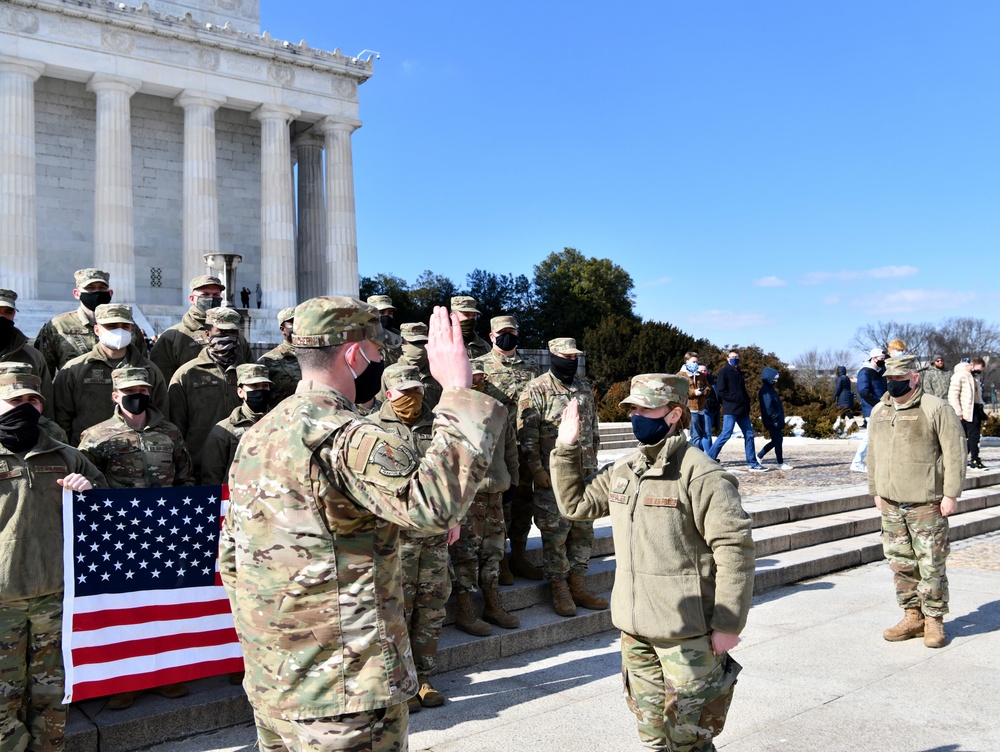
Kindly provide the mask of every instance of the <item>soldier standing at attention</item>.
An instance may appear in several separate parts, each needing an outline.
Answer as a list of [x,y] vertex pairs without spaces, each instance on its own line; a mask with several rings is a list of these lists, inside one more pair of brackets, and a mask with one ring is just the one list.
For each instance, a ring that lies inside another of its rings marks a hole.
[[490,351],[490,344],[483,340],[475,330],[476,323],[480,312],[477,307],[477,301],[472,296],[455,296],[451,298],[450,304],[452,313],[458,315],[469,359],[471,360],[486,354]]
[[62,704],[64,679],[61,649],[63,582],[62,488],[81,492],[106,485],[103,475],[77,450],[54,441],[38,427],[42,398],[37,375],[11,372],[0,375],[0,519],[4,520],[0,532],[0,745],[3,750],[59,750],[62,744],[68,706]]
[[465,513],[485,473],[503,422],[501,404],[471,390],[471,372],[457,320],[439,306],[431,317],[428,350],[431,371],[444,389],[435,417],[430,447],[418,463],[406,441],[359,417],[353,403],[368,401],[378,392],[382,370],[378,345],[383,335],[376,308],[355,299],[336,296],[311,299],[297,306],[293,341],[304,375],[295,393],[250,429],[239,448],[230,475],[231,502],[220,539],[220,571],[231,600],[246,663],[245,689],[254,709],[261,751],[314,749],[393,751],[407,750],[407,701],[418,689],[403,610],[398,540],[401,527],[439,535],[454,527]]
[[220,421],[211,429],[202,451],[202,484],[211,485],[228,483],[228,475],[239,442],[245,432],[265,415],[272,403],[272,383],[268,377],[268,369],[260,364],[241,364],[236,369],[238,386],[237,393],[243,401],[228,417]]
[[383,365],[387,368],[397,362],[401,354],[402,339],[395,318],[396,310],[389,295],[372,295],[367,298],[367,303],[378,309],[380,318],[380,323],[383,328],[384,337],[381,348]]
[[[60,443],[67,444],[69,443],[68,437],[65,431],[54,421],[42,415],[39,420],[39,428],[51,438]],[[17,362],[0,362],[0,374],[10,373],[13,374],[32,374],[33,370],[29,364]]]
[[755,561],[750,518],[742,508],[737,479],[687,442],[682,429],[690,423],[688,379],[681,375],[647,374],[633,377],[629,396],[620,404],[632,407],[632,426],[641,448],[596,473],[587,472],[580,436],[579,410],[575,399],[566,407],[551,458],[552,478],[560,511],[571,519],[594,519],[610,516],[618,559],[611,608],[613,624],[621,630],[622,660],[627,704],[637,719],[639,737],[645,749],[708,752],[715,749],[711,740],[722,731],[740,667],[727,653],[737,645],[751,606]]
[[0,362],[26,364],[31,367],[31,372],[40,379],[40,390],[43,397],[43,409],[46,417],[54,417],[53,400],[53,390],[50,372],[40,352],[28,343],[27,337],[14,324],[16,309],[17,294],[14,290],[0,289]]
[[947,517],[953,513],[964,486],[966,441],[961,423],[947,402],[922,391],[912,356],[901,356],[885,360],[886,390],[869,416],[868,476],[869,491],[881,513],[883,550],[893,572],[898,605],[905,610],[903,620],[882,634],[887,641],[901,641],[922,635],[926,647],[941,648],[947,643],[942,617],[948,612],[948,582],[946,572],[946,559],[950,549]]
[[578,400],[582,426],[580,433],[584,472],[597,470],[597,455],[599,448],[599,433],[596,404],[589,384],[577,376],[577,357],[580,353],[573,338],[556,338],[548,343],[551,356],[550,371],[529,382],[520,397],[517,423],[520,449],[534,482],[534,520],[542,535],[544,577],[550,583],[555,611],[562,616],[575,616],[577,605],[590,609],[607,609],[607,600],[589,592],[585,581],[594,538],[592,521],[569,521],[559,511],[552,488],[549,472],[549,455],[555,444],[558,428],[567,404]]
[[428,340],[428,325],[422,322],[401,324],[401,355],[397,363],[401,365],[412,365],[417,367],[420,374],[420,380],[424,387],[424,403],[433,410],[441,397],[442,389],[430,373],[426,348],[426,344]]
[[280,310],[278,316],[279,328],[284,340],[277,346],[260,357],[257,362],[267,367],[268,377],[271,382],[271,394],[270,405],[276,405],[294,392],[301,377],[301,370],[291,342],[291,338],[294,328],[294,306]]

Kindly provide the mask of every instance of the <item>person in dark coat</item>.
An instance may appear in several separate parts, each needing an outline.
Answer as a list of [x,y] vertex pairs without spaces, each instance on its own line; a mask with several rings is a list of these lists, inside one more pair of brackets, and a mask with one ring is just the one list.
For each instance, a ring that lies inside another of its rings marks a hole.
[[762,385],[758,393],[758,398],[762,424],[769,434],[770,440],[757,455],[758,460],[763,461],[764,456],[773,448],[778,470],[791,470],[792,466],[784,463],[782,449],[783,433],[785,418],[782,402],[774,386],[778,379],[779,373],[776,369],[768,367],[762,371]]
[[834,392],[834,398],[836,406],[842,411],[839,417],[853,420],[854,416],[855,401],[852,387],[850,379],[846,374],[846,366],[838,366]]
[[744,374],[739,368],[739,353],[736,349],[729,351],[727,364],[720,369],[716,379],[716,392],[721,402],[723,418],[723,426],[721,432],[707,453],[711,458],[716,460],[723,447],[732,435],[735,424],[739,425],[744,437],[746,459],[751,472],[763,472],[767,470],[759,463],[755,454],[753,430],[750,419],[750,398],[746,388]]
[[[878,403],[886,390],[886,380],[884,376],[887,353],[879,348],[873,348],[870,352],[869,360],[862,366],[857,375],[857,389],[861,404],[863,417],[867,420],[872,410]],[[851,471],[867,473],[866,459],[868,450],[868,435],[866,431],[851,465]]]

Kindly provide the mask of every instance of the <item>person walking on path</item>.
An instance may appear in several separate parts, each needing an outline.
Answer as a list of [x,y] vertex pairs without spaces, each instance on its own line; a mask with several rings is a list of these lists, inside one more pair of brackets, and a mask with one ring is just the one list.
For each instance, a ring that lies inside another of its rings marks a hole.
[[743,434],[746,459],[750,472],[763,472],[767,470],[759,463],[755,454],[754,434],[750,418],[750,398],[745,385],[745,376],[739,368],[740,357],[737,349],[729,350],[727,364],[720,369],[716,381],[716,391],[722,405],[723,423],[721,432],[706,454],[716,461],[722,449],[732,435],[735,425],[739,426]]
[[785,424],[785,416],[781,399],[774,386],[779,378],[779,372],[775,369],[768,367],[762,371],[762,385],[758,393],[758,398],[762,424],[769,434],[770,440],[760,451],[757,455],[758,461],[763,461],[764,456],[773,448],[778,470],[791,470],[792,466],[784,463],[782,450],[783,432]]
[[834,394],[834,399],[836,407],[841,411],[839,416],[841,419],[854,420],[855,401],[853,389],[850,379],[846,374],[846,366],[841,365],[837,367]]
[[688,407],[692,415],[689,440],[692,446],[708,452],[712,443],[711,435],[712,431],[709,414],[706,409],[706,404],[712,391],[707,375],[699,369],[699,353],[691,351],[686,353],[684,364],[678,374],[689,379]]
[[[886,353],[879,348],[873,348],[869,354],[869,359],[860,369],[857,376],[857,389],[861,404],[863,418],[867,421],[873,409],[886,391],[886,381],[884,377]],[[868,451],[869,433],[865,431],[850,468],[854,472],[867,472],[866,459]]]
[[975,356],[970,362],[961,362],[956,364],[950,383],[947,401],[954,410],[960,421],[967,439],[967,448],[969,453],[968,466],[974,469],[987,469],[981,460],[979,448],[981,433],[981,423],[985,418],[985,414],[981,386],[979,379],[985,366],[983,359]]

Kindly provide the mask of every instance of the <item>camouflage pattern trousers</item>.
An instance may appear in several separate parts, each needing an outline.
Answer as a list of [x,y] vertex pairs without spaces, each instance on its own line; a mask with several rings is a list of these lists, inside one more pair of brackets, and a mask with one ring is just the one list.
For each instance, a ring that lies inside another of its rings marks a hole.
[[477,493],[461,526],[460,538],[449,548],[455,575],[455,587],[458,592],[475,592],[479,586],[496,588],[498,584],[499,564],[504,552],[505,540],[502,499],[502,493]]
[[940,503],[898,503],[882,499],[882,540],[884,554],[893,572],[897,601],[901,608],[920,608],[926,616],[938,617],[947,614],[949,593],[946,571],[946,560],[950,550],[948,520],[940,514]]
[[422,537],[404,530],[399,535],[399,552],[406,624],[408,628],[416,671],[419,677],[425,677],[433,672],[437,649],[446,613],[446,603],[451,593],[451,585],[448,568],[447,534]]
[[406,752],[408,748],[408,711],[406,702],[375,710],[332,717],[296,721],[266,717],[255,713],[259,752],[298,752],[308,750],[319,752],[333,751],[344,752]]
[[521,546],[525,545],[531,529],[534,503],[532,475],[525,464],[521,463],[519,471],[521,480],[509,502],[504,504],[503,511],[507,536],[512,541],[512,547],[519,542]]
[[738,675],[742,667],[727,654],[715,655],[712,651],[709,635],[682,641],[652,641],[623,632],[621,637],[623,682],[628,706],[636,717],[639,737],[644,749],[674,752],[710,752],[715,750],[712,740],[722,732]]
[[61,749],[68,707],[62,704],[64,689],[64,677],[61,651],[62,592],[41,597],[0,603],[0,751],[5,752],[46,752]]
[[535,525],[540,529],[543,546],[543,571],[545,578],[549,582],[563,580],[570,574],[586,575],[594,539],[593,521],[571,521],[562,516],[558,509],[554,493],[551,489],[536,489],[534,493],[534,509]]

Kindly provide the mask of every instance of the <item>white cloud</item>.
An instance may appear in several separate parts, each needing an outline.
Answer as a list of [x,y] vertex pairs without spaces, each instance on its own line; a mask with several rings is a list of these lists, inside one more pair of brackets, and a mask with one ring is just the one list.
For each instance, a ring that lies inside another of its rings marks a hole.
[[738,329],[759,326],[766,324],[768,320],[766,314],[752,311],[736,312],[725,310],[709,310],[690,315],[686,317],[693,327],[721,330],[726,329]]
[[827,282],[840,281],[856,281],[870,279],[895,279],[913,276],[919,273],[919,269],[912,266],[887,266],[864,270],[854,270],[834,272],[821,271],[807,273],[800,278],[800,283],[804,285],[815,285]]
[[768,276],[766,277],[760,278],[753,281],[753,285],[759,287],[782,287],[788,283],[784,280],[775,276]]
[[638,287],[650,287],[663,285],[671,282],[671,277],[660,277],[660,278],[653,280],[643,282],[639,283]]
[[[884,293],[879,299],[873,300],[866,298],[863,304],[870,307],[873,313],[880,314],[901,314],[916,313],[931,310],[951,309],[966,306],[976,297],[976,293],[961,291],[945,290],[910,289]],[[862,304],[861,299],[857,303]]]
[[829,305],[834,305],[840,303],[841,299],[839,295],[828,295],[823,297],[823,303]]

